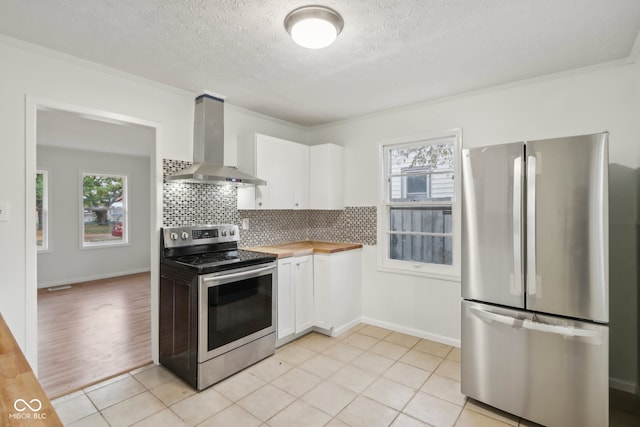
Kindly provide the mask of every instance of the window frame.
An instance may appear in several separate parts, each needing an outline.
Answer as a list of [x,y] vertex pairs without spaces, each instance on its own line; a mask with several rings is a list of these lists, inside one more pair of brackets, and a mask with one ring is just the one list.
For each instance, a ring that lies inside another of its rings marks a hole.
[[[428,169],[425,167],[409,167],[405,168],[402,168],[402,173],[407,175],[402,178],[401,184],[401,192],[404,198],[410,195],[416,195],[418,196],[423,195],[430,199],[431,195],[431,189],[432,179],[431,175],[426,173]],[[419,176],[425,176],[425,191],[421,192],[409,192],[409,178],[413,178]]]
[[[461,228],[461,175],[460,156],[462,145],[462,129],[451,129],[379,142],[379,176],[380,202],[378,212],[378,271],[415,276],[428,277],[442,280],[460,282]],[[454,139],[454,195],[452,201],[429,201],[421,200],[400,202],[391,200],[389,183],[390,179],[388,154],[390,150],[405,147],[436,144],[442,143],[444,139]],[[424,206],[451,206],[452,216],[452,264],[448,265],[399,260],[390,258],[390,245],[391,235],[396,233],[391,233],[390,212],[392,207],[422,207]]]
[[[43,176],[43,185],[42,208],[42,240],[43,244],[39,246],[36,238],[36,247],[37,253],[47,253],[52,252],[51,248],[50,229],[49,225],[50,223],[50,179],[51,171],[47,168],[36,168],[36,183],[37,181],[37,175],[42,174]],[[37,231],[37,223],[36,225],[36,233]],[[36,203],[36,209],[37,207],[37,201]]]
[[[80,171],[79,178],[79,206],[80,210],[79,235],[79,241],[80,249],[91,249],[115,247],[125,246],[129,246],[129,205],[128,201],[129,185],[129,175],[125,173],[113,172],[102,172]],[[85,242],[85,235],[84,212],[84,176],[98,176],[103,177],[118,178],[122,179],[123,191],[122,190],[123,213],[122,217],[123,233],[121,240],[111,240],[100,242]]]

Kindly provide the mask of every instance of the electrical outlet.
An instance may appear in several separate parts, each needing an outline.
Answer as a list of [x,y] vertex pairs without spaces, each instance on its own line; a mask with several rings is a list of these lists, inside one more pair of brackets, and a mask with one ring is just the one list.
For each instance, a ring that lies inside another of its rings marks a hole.
[[249,230],[249,219],[247,218],[243,218],[242,220],[241,229],[244,230]]
[[7,202],[0,202],[0,222],[8,222],[9,220],[9,203]]

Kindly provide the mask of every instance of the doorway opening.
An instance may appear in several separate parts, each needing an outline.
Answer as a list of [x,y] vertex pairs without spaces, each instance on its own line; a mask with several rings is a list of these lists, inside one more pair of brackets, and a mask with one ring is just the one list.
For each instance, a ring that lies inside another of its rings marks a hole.
[[[157,125],[113,114],[35,101],[33,167],[26,166],[34,175],[33,196],[36,214],[26,225],[33,224],[31,238],[34,244],[34,299],[27,299],[27,319],[32,313],[37,327],[34,343],[37,350],[36,362],[31,361],[48,396],[54,398],[152,362],[153,356],[153,319],[154,282],[155,246],[153,237],[157,228],[156,151]],[[46,176],[46,197],[42,197],[41,174]]]

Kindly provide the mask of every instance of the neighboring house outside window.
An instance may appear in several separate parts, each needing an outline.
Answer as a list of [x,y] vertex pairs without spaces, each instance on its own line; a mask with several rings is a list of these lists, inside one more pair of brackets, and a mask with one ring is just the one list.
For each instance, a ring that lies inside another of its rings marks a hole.
[[459,180],[458,162],[461,135],[461,131],[450,131],[438,135],[381,145],[383,196],[380,217],[379,266],[381,270],[410,274],[423,275],[452,280],[459,280],[460,272],[459,264],[460,244]]
[[128,243],[127,180],[127,176],[123,175],[110,174],[82,173],[81,195],[82,199],[82,219],[81,223],[82,247],[97,247],[124,244]]
[[423,167],[402,167],[402,174],[406,177],[402,182],[402,197],[406,199],[409,198],[415,200],[421,199],[423,200],[427,200],[431,198],[431,187],[432,183],[431,176],[428,169]]
[[36,170],[36,243],[38,251],[45,251],[49,250],[49,171],[42,169]]

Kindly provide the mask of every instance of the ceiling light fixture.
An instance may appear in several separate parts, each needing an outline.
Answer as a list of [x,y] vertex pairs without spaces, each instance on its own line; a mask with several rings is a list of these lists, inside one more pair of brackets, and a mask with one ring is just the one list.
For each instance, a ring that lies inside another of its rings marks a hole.
[[332,44],[343,29],[344,23],[342,17],[335,11],[327,7],[313,5],[315,6],[303,6],[292,11],[285,17],[284,22],[285,28],[295,42],[303,47],[311,49],[316,49],[323,48]]

